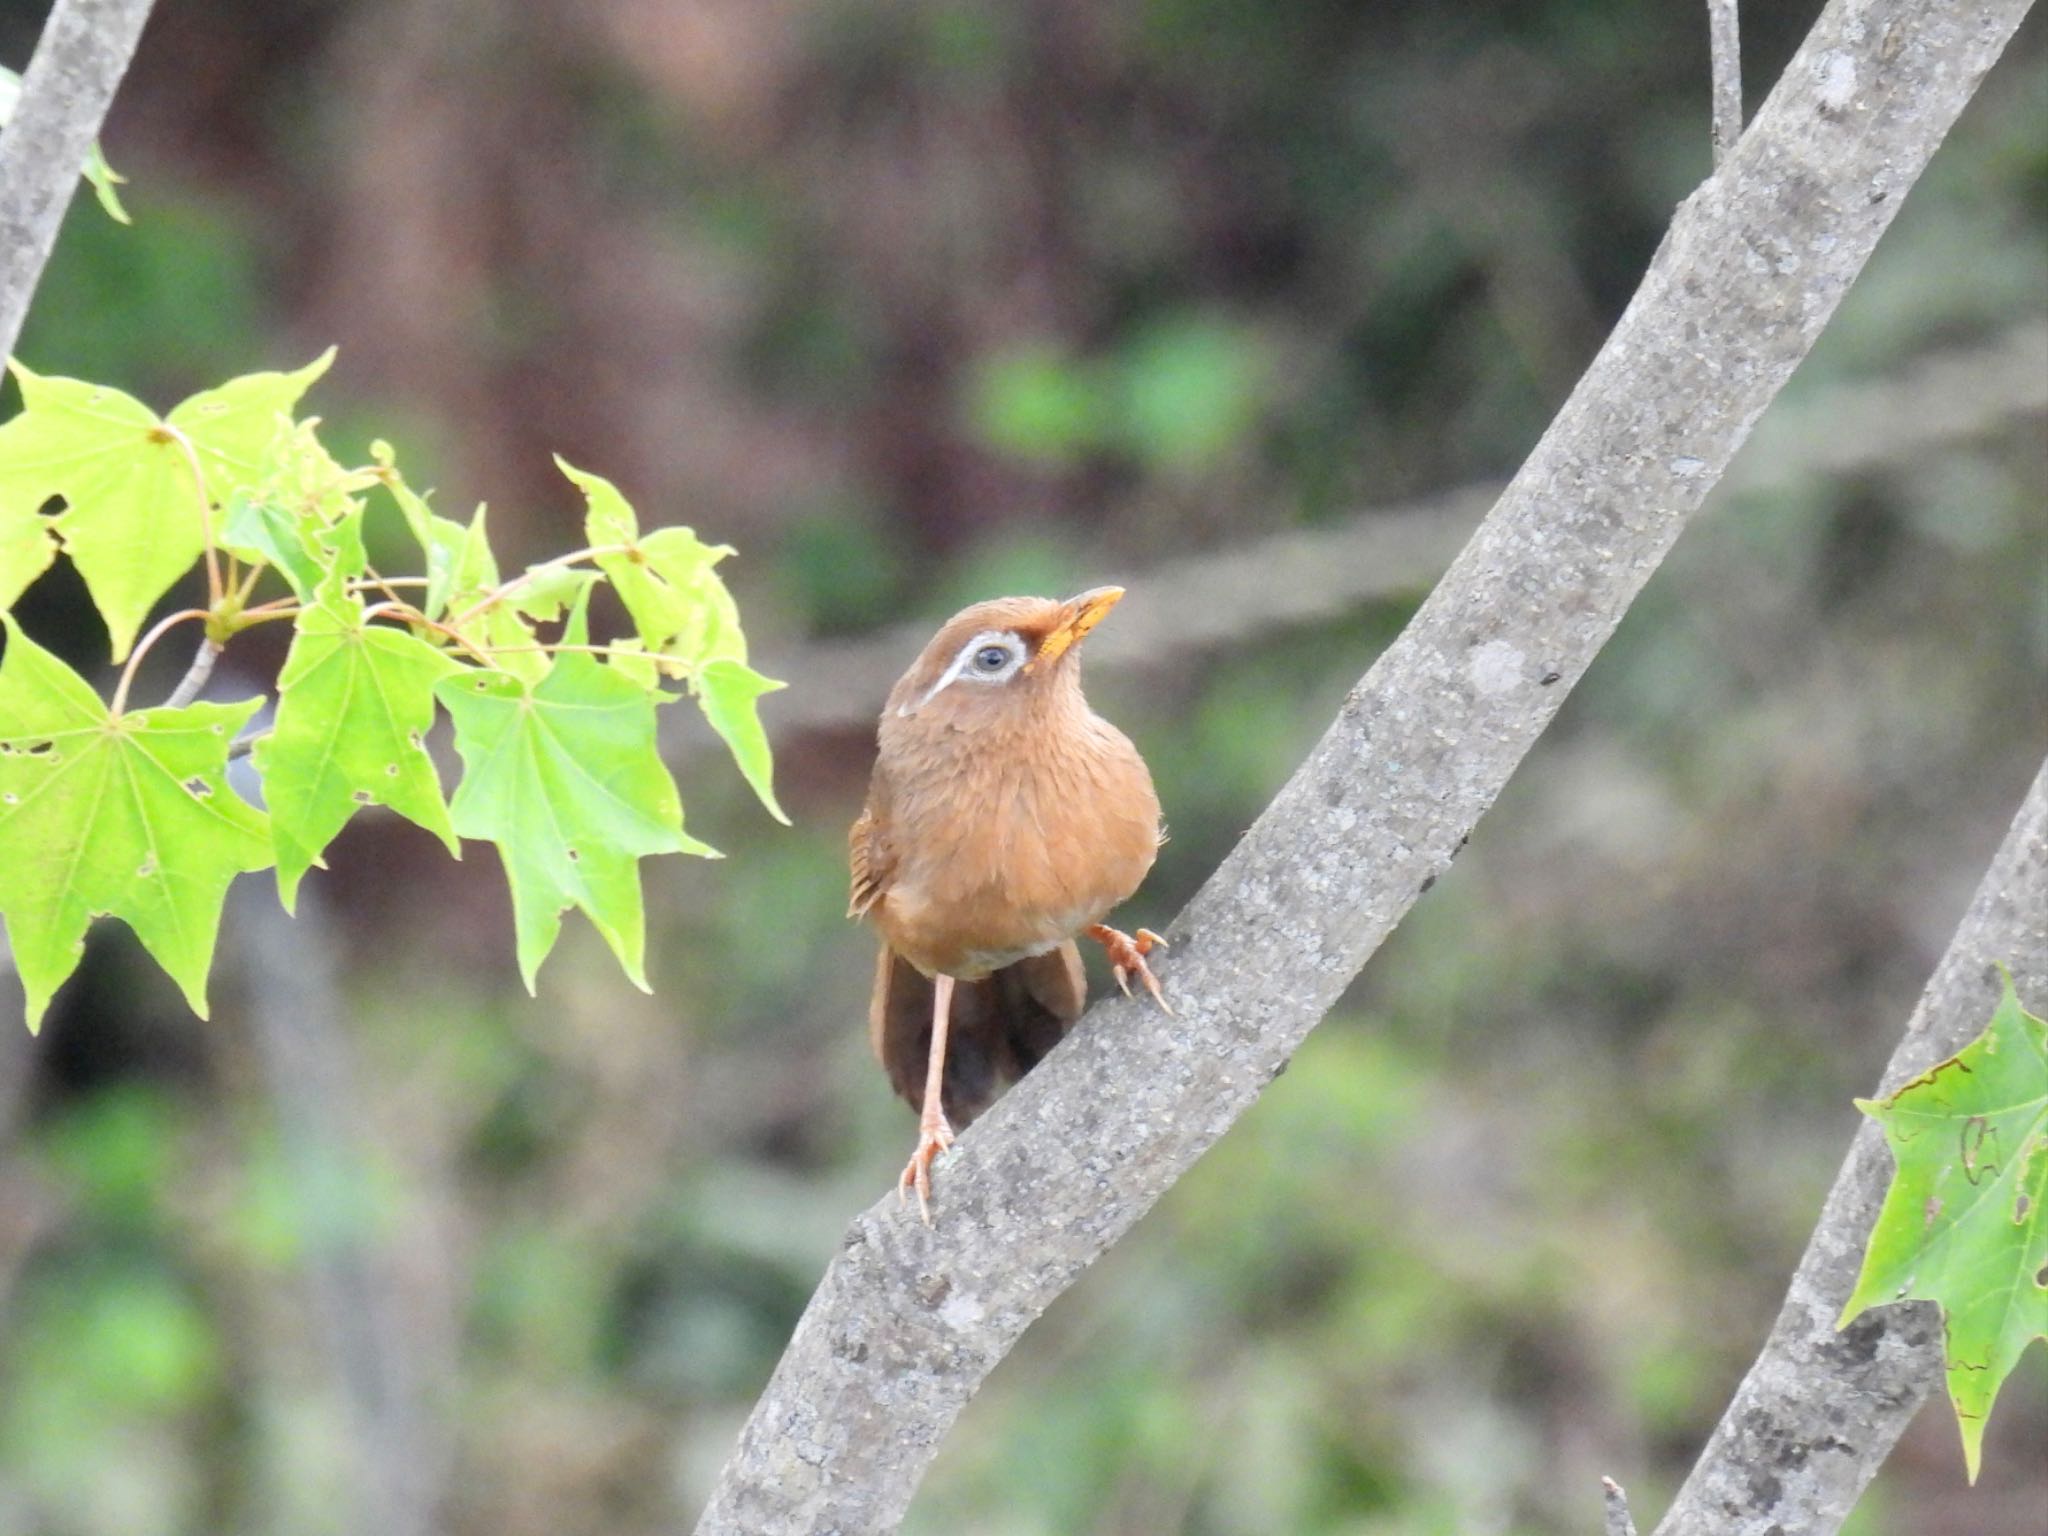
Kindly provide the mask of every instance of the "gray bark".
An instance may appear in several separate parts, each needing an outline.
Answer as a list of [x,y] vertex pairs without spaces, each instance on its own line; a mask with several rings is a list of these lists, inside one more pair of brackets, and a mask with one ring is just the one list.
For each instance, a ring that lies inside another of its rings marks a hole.
[[[1793,1531],[1825,1536],[1837,1529],[1943,1371],[1939,1309],[1922,1301],[1875,1308],[1839,1332],[1834,1326],[1855,1284],[1867,1240],[1894,1167],[1879,1127],[1867,1122],[1860,1129],[1832,1188],[1773,1330],[1655,1536],[1760,1536]],[[1997,962],[2008,965],[2022,999],[2035,1008],[2048,993],[2048,765],[2044,765],[1917,1006],[1881,1079],[1880,1097],[1958,1051],[1984,1029],[2001,994]]]
[[0,135],[0,361],[11,356],[30,303],[87,159],[151,8],[151,0],[56,0],[24,79],[16,112]]
[[1372,668],[1304,764],[1169,932],[1177,945],[1161,970],[1179,1016],[1117,998],[1103,1005],[940,1161],[934,1229],[885,1198],[853,1223],[742,1434],[697,1530],[705,1536],[893,1530],[946,1431],[989,1371],[1044,1308],[1156,1201],[1257,1097],[1416,898],[1441,874],[1832,314],[1904,197],[2028,7],[2025,0],[1833,0],[1726,165],[1681,207],[1630,307],[1536,450],[1406,631]]
[[1743,108],[1739,38],[1739,0],[1707,0],[1709,16],[1712,103],[1711,110],[1711,139],[1714,168],[1719,171],[1732,151],[1742,131]]

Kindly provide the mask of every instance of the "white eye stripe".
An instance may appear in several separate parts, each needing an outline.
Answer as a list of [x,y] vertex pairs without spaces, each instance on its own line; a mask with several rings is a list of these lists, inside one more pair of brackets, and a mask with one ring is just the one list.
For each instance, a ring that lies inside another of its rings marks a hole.
[[[901,708],[899,713],[906,716],[916,713],[953,682],[963,679],[978,683],[1000,684],[1007,681],[1021,669],[1027,658],[1027,649],[1017,633],[1008,631],[982,631],[968,640],[932,687],[916,701]],[[997,652],[1001,653],[1001,660],[994,666],[982,665],[987,661],[995,661]]]

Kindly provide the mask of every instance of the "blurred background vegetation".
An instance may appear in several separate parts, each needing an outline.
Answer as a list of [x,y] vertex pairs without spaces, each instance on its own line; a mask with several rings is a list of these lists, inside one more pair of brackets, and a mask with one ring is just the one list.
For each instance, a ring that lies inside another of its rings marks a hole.
[[[547,455],[602,469],[644,509],[740,547],[732,573],[762,665],[794,686],[766,704],[794,831],[771,825],[723,765],[676,742],[691,825],[731,858],[649,866],[652,999],[634,993],[579,923],[529,999],[518,989],[502,877],[483,847],[458,864],[394,817],[359,817],[287,922],[261,879],[238,888],[207,1024],[110,924],[38,1040],[0,1027],[0,1534],[649,1533],[685,1529],[848,1218],[889,1186],[913,1136],[863,1040],[871,939],[844,923],[843,833],[863,793],[874,709],[923,628],[973,597],[1124,581],[1134,594],[1104,633],[1090,694],[1148,753],[1175,833],[1127,923],[1163,924],[1253,818],[1426,588],[1419,579],[1306,623],[1254,539],[1373,525],[1376,509],[1504,476],[1531,444],[1617,316],[1674,206],[1708,170],[1706,24],[1697,2],[1328,0],[163,0],[107,131],[136,226],[77,202],[20,348],[30,365],[119,385],[163,405],[226,376],[342,350],[312,402],[345,444],[387,435],[451,512],[484,498],[508,564],[574,543],[580,510]],[[2048,303],[2048,48],[2036,17],[1964,118],[1808,365],[1462,857],[1252,1113],[1006,1361],[943,1451],[906,1529],[994,1536],[1420,1536],[1593,1530],[1602,1471],[1656,1515],[1755,1352],[1877,1072],[2048,742],[2043,320]],[[2006,1389],[1980,1488],[1966,1494],[1946,1405],[1922,1415],[1854,1519],[1857,1536],[2038,1536],[2047,1499],[2048,1373],[2038,1350]],[[1173,560],[1244,549],[1235,603],[1178,643]],[[21,609],[44,643],[103,665],[104,636],[62,568]],[[1752,108],[1819,6],[1744,7]],[[0,60],[24,63],[43,7],[0,4]],[[231,651],[216,687],[270,685],[262,631]]]

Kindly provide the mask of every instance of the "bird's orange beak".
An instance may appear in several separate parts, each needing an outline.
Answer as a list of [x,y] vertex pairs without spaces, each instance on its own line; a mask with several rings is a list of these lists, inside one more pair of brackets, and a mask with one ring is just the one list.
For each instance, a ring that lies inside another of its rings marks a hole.
[[1105,586],[1080,594],[1064,604],[1060,619],[1044,638],[1030,665],[1050,664],[1083,639],[1124,595],[1125,589],[1118,586]]

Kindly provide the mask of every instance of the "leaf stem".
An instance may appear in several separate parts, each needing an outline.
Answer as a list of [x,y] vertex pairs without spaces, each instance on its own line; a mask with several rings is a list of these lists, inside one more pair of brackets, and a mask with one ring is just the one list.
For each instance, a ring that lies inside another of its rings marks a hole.
[[363,621],[386,615],[399,618],[409,624],[417,624],[448,637],[486,666],[490,665],[490,654],[454,627],[426,617],[415,608],[394,599],[390,602],[374,604],[364,610]]
[[517,646],[493,646],[488,648],[491,656],[514,654],[541,653],[551,654],[570,653],[628,657],[649,661],[663,668],[672,667],[681,668],[694,676],[698,668],[693,664],[663,653],[612,645],[597,645],[574,643],[547,643],[537,642],[531,645]]
[[224,589],[218,549],[215,543],[212,516],[212,504],[208,494],[203,470],[194,446],[185,432],[163,421],[159,429],[179,446],[194,477],[195,489],[199,502],[210,607],[218,607],[223,599]]
[[243,608],[263,572],[269,568],[267,562],[259,561],[251,564],[234,597],[234,602],[237,609]]
[[206,620],[210,615],[206,609],[188,609],[174,612],[158,622],[142,639],[131,652],[118,680],[109,705],[110,714],[117,718],[123,713],[129,691],[139,664],[159,639],[177,624],[191,619]]

